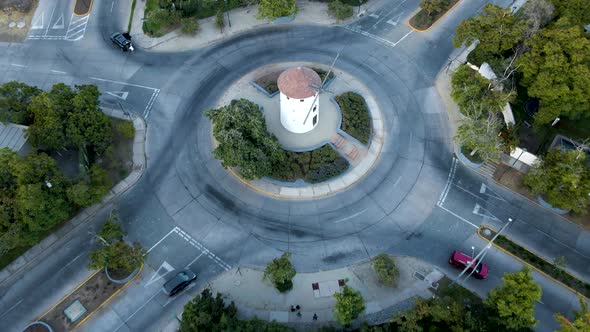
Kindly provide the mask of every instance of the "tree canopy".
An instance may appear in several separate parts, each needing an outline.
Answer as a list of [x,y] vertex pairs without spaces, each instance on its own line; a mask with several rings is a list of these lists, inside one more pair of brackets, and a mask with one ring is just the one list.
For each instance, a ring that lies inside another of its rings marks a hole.
[[373,260],[372,264],[375,271],[380,282],[386,285],[390,286],[394,286],[399,276],[399,270],[394,261],[389,255],[383,253],[376,256]]
[[222,161],[224,167],[237,167],[240,174],[246,179],[254,179],[271,174],[273,163],[279,163],[286,157],[275,136],[267,132],[264,116],[259,106],[245,99],[231,101],[230,105],[207,111],[206,115],[210,118],[213,124],[213,135],[218,144],[214,151],[214,157]]
[[502,129],[502,122],[497,112],[486,112],[481,105],[478,105],[464,109],[465,118],[461,119],[461,125],[458,127],[455,139],[460,146],[471,150],[471,156],[476,154],[484,160],[497,160],[504,147],[504,142],[499,134]]
[[590,2],[586,0],[551,0],[555,6],[557,11],[558,16],[563,17],[567,17],[574,23],[581,26],[586,25],[590,23]]
[[281,257],[273,259],[266,267],[264,273],[264,278],[269,279],[272,283],[279,291],[284,292],[289,291],[292,287],[292,279],[296,276],[296,271],[292,265],[290,261],[290,253],[283,253]]
[[506,328],[514,330],[532,327],[537,323],[534,317],[534,310],[535,302],[541,299],[542,290],[540,286],[535,283],[528,268],[525,268],[520,271],[515,273],[506,273],[502,279],[502,284],[489,292],[488,297],[484,302],[487,308],[495,314],[493,317],[497,324]]
[[505,51],[509,50],[522,40],[527,27],[525,22],[516,18],[509,9],[496,6],[491,4],[487,4],[482,13],[472,18],[463,21],[457,27],[453,43],[455,47],[460,47],[463,43],[470,44],[476,40],[480,41],[478,48],[487,53],[494,54],[500,54]]
[[361,294],[357,291],[348,286],[344,286],[344,287],[341,291],[334,294],[334,298],[336,299],[336,305],[334,309],[334,312],[337,319],[342,325],[348,325],[360,315],[365,309],[365,303],[364,299]]
[[529,96],[540,98],[540,110],[535,116],[535,121],[541,123],[548,123],[560,116],[566,116],[572,118],[586,117],[590,116],[590,41],[580,26],[572,25],[568,18],[560,18],[557,22],[540,31],[531,39],[527,41],[530,51],[522,55],[519,60],[520,70],[523,74],[523,84],[528,87]]
[[29,111],[28,107],[33,97],[41,93],[41,90],[36,87],[25,84],[21,82],[11,81],[0,85],[0,122],[9,123],[14,123],[24,125],[29,125],[32,120],[32,116]]
[[258,17],[273,20],[280,17],[296,15],[297,11],[296,0],[260,0],[258,12]]
[[574,311],[574,320],[572,321],[563,315],[559,313],[555,315],[556,320],[560,323],[561,327],[557,332],[586,332],[590,331],[590,311],[588,310],[588,306],[584,298],[580,296],[579,301],[581,309],[580,311]]
[[542,195],[545,200],[553,206],[562,209],[571,210],[581,213],[585,212],[589,202],[588,193],[590,193],[590,168],[586,162],[586,154],[581,150],[575,150],[569,151],[559,148],[554,148],[549,151],[530,171],[525,177],[524,182],[534,193]]
[[459,105],[462,111],[479,104],[485,110],[492,112],[501,112],[504,107],[512,98],[513,94],[509,91],[505,91],[498,87],[492,82],[487,79],[471,68],[467,65],[460,65],[451,78],[451,96],[455,102]]

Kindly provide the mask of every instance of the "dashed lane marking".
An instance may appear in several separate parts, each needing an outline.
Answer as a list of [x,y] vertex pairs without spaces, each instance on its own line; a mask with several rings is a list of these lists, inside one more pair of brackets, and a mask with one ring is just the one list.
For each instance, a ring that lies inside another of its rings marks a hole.
[[361,34],[362,35],[375,40],[391,47],[394,47],[400,43],[414,31],[415,30],[411,30],[405,35],[396,42],[392,42],[388,40],[378,36],[362,30],[355,27],[349,26],[345,26],[344,28],[350,31]]
[[144,110],[142,116],[143,114],[144,119],[148,120],[147,119],[151,113],[151,111],[155,102],[160,92],[160,89],[155,88],[137,84],[129,83],[94,77],[88,77],[91,79],[100,81],[131,86],[141,88],[152,90],[152,95],[148,101],[148,102]]
[[226,263],[217,256],[210,251],[200,243],[194,239],[189,235],[181,229],[177,227],[175,227],[174,231],[180,235],[182,237],[188,242],[196,248],[200,250],[208,257],[213,260],[220,266],[227,271],[231,269],[230,265]]

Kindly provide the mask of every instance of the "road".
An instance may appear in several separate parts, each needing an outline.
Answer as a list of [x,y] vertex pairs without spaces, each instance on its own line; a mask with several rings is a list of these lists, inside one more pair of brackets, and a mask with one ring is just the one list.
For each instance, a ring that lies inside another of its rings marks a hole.
[[[435,265],[452,277],[459,274],[445,263],[452,249],[470,252],[471,245],[481,249],[485,243],[476,236],[475,227],[483,223],[497,227],[509,217],[531,224],[530,213],[546,215],[541,209],[498,187],[455,161],[448,131],[447,115],[433,85],[435,77],[454,52],[451,41],[455,25],[480,10],[482,3],[462,2],[434,29],[426,33],[415,33],[403,22],[418,7],[418,0],[395,0],[351,25],[342,27],[298,26],[274,26],[251,31],[200,50],[178,53],[158,53],[139,50],[130,55],[110,47],[109,34],[125,27],[129,11],[125,3],[96,1],[82,33],[75,30],[77,41],[68,40],[67,29],[52,29],[56,22],[45,20],[47,34],[38,29],[26,43],[0,45],[0,81],[18,80],[47,89],[56,82],[98,85],[105,105],[122,107],[148,119],[147,147],[148,168],[141,181],[116,204],[131,239],[150,249],[143,276],[84,325],[83,329],[95,331],[131,331],[158,330],[208,280],[234,266],[262,267],[285,251],[290,251],[296,270],[309,272],[341,267],[367,260],[380,252],[416,256]],[[344,45],[336,70],[354,74],[374,93],[382,110],[387,134],[381,157],[371,173],[353,187],[338,194],[314,200],[282,200],[255,193],[230,176],[212,156],[210,125],[202,112],[214,106],[226,87],[256,68],[278,61],[310,61],[328,64]],[[0,324],[8,331],[17,331],[44,312],[82,276],[86,275],[87,251],[94,245],[93,234],[103,219],[98,218],[59,243],[49,255],[0,285]],[[545,293],[536,313],[541,331],[555,329],[554,312],[570,313],[578,301],[572,293],[533,273]],[[499,283],[503,273],[519,270],[522,264],[494,249],[485,257],[492,270],[489,279],[482,281],[469,280],[465,285],[482,296]],[[200,274],[199,283],[180,298],[170,301],[157,291],[168,275],[187,266]],[[68,5],[60,3],[43,11],[63,12],[66,18]],[[480,194],[482,182],[490,189]],[[506,6],[510,1],[494,1]],[[474,214],[475,203],[481,207]]]

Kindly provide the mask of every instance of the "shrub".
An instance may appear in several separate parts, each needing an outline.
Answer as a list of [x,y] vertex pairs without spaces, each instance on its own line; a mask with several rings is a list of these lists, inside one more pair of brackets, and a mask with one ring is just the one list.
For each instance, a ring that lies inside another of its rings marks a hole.
[[215,24],[218,28],[222,29],[225,26],[222,7],[220,7],[217,11],[216,13]]
[[399,271],[396,265],[394,260],[387,254],[383,253],[376,256],[373,260],[373,268],[375,271],[380,282],[386,285],[390,286],[394,286],[399,276]]
[[123,121],[118,124],[116,128],[119,134],[128,139],[134,138],[135,134],[135,129],[133,125],[133,122],[129,121]]
[[296,271],[293,267],[290,261],[290,253],[285,253],[279,258],[275,258],[272,262],[268,264],[264,272],[264,278],[270,280],[277,290],[281,292],[286,292],[292,289],[292,280],[296,274]]
[[362,313],[365,309],[365,302],[361,294],[357,291],[347,286],[345,286],[343,290],[334,294],[334,298],[336,299],[336,305],[334,309],[335,314],[338,321],[343,325],[347,326]]
[[341,129],[364,144],[368,144],[371,131],[371,125],[368,108],[363,97],[360,95],[353,92],[347,92],[335,97],[336,100],[342,112],[342,122]]
[[143,27],[143,31],[147,34],[153,37],[160,37],[167,33],[171,27],[177,26],[180,22],[180,16],[178,12],[174,11],[170,11],[166,9],[159,9],[150,13],[146,20],[144,20]]
[[285,152],[285,157],[283,161],[273,164],[272,172],[270,176],[275,179],[283,181],[292,182],[301,179],[307,182],[312,183],[322,182],[339,175],[348,169],[349,165],[347,161],[342,157],[329,145],[325,145],[315,150],[306,152]]
[[198,22],[195,18],[187,17],[186,18],[182,18],[180,22],[181,24],[181,29],[182,33],[186,34],[190,34],[192,35],[196,34],[200,27]]
[[335,0],[337,1],[330,2],[328,5],[328,11],[330,15],[334,17],[338,20],[343,20],[348,18],[352,16],[353,14],[353,8],[349,5],[343,3],[339,0]]
[[100,269],[108,267],[110,271],[117,271],[128,274],[140,266],[144,260],[144,256],[146,252],[139,243],[134,243],[132,246],[122,240],[120,240],[90,252],[90,263],[88,266],[89,269]]

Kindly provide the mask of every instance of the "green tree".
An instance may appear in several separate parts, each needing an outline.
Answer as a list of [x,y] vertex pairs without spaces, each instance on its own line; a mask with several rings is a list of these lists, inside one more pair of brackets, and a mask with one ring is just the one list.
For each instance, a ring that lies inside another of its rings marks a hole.
[[29,106],[29,110],[33,115],[33,122],[29,127],[27,131],[28,136],[31,143],[34,147],[38,147],[42,146],[54,151],[62,149],[68,145],[68,141],[65,132],[64,120],[67,113],[71,111],[72,107],[67,103],[63,103],[63,99],[73,100],[74,95],[68,92],[69,88],[69,87],[57,90],[66,93],[69,96],[62,98],[56,98],[56,95],[47,92],[43,92],[33,98]]
[[281,17],[295,15],[297,12],[296,0],[260,0],[260,2],[257,16],[261,19],[265,18],[271,20]]
[[42,232],[49,229],[66,220],[70,215],[70,207],[62,190],[56,187],[48,188],[44,183],[36,183],[18,186],[16,197],[16,216],[23,224],[30,233],[29,243],[32,244],[39,240],[38,235]]
[[106,243],[111,243],[123,240],[123,237],[127,235],[127,233],[122,227],[119,219],[117,214],[112,212],[109,217],[103,225],[97,235]]
[[90,169],[88,176],[88,179],[84,179],[73,185],[67,189],[67,196],[70,201],[80,207],[87,207],[95,203],[99,203],[102,198],[110,189],[112,185],[108,174],[99,164],[93,164]]
[[215,20],[215,25],[222,31],[225,25],[224,20],[224,14],[223,7],[221,6],[217,9]]
[[142,265],[146,251],[139,243],[134,243],[132,246],[122,240],[111,243],[110,245],[104,245],[97,249],[90,252],[90,261],[88,268],[93,270],[108,267],[109,271],[119,271],[123,273],[130,273]]
[[490,4],[487,4],[482,13],[472,18],[463,21],[457,27],[453,43],[455,47],[460,47],[463,43],[470,44],[476,40],[480,41],[478,48],[487,53],[494,54],[500,54],[505,51],[509,50],[522,40],[526,28],[526,22],[519,20],[511,13],[510,9],[504,8]]
[[283,253],[282,257],[273,259],[266,267],[264,273],[264,278],[271,281],[275,288],[281,292],[289,291],[292,287],[292,279],[296,276],[296,271],[292,265],[290,261],[290,253]]
[[560,323],[561,327],[557,332],[586,332],[590,331],[590,312],[586,302],[582,296],[579,296],[579,301],[581,309],[580,311],[574,311],[574,321],[569,320],[568,318],[563,315],[559,313],[555,315],[556,320]]
[[211,120],[213,124],[213,134],[218,144],[214,151],[214,157],[222,161],[224,167],[238,167],[239,173],[246,179],[254,179],[271,174],[272,170],[272,164],[281,162],[285,158],[285,154],[274,135],[270,134],[266,129],[265,119],[259,106],[245,99],[231,101],[230,105],[213,110],[209,110],[206,114]]
[[534,317],[534,310],[535,302],[541,299],[542,290],[540,286],[535,283],[528,268],[525,268],[520,271],[515,273],[506,273],[502,279],[503,283],[488,293],[488,297],[484,302],[486,306],[494,315],[494,320],[499,326],[503,326],[508,329],[520,329],[532,327],[537,323]]
[[28,107],[33,97],[39,94],[41,90],[34,86],[30,86],[24,83],[12,81],[0,85],[0,122],[17,123],[15,124],[29,125],[32,120],[32,116],[29,112]]
[[564,149],[557,148],[551,150],[537,163],[532,168],[524,179],[525,185],[529,186],[534,193],[542,195],[545,200],[553,206],[561,209],[572,210],[579,213],[584,213],[589,203],[588,196],[590,192],[590,167],[585,163],[586,154],[581,150],[568,151]]
[[100,93],[95,85],[76,85],[75,96],[72,101],[73,109],[67,116],[67,121],[65,130],[69,145],[79,147],[85,144],[91,145],[97,152],[101,153],[112,143],[112,123],[110,118],[102,112],[99,106],[99,101]]
[[514,94],[510,91],[504,91],[504,89],[496,86],[495,82],[490,81],[471,68],[467,65],[463,65],[458,67],[456,71],[451,78],[451,96],[456,103],[460,106],[462,111],[471,107],[476,104],[481,105],[484,110],[495,112],[501,112],[507,103],[513,99]]
[[428,13],[429,16],[433,14],[439,13],[441,11],[445,8],[447,4],[447,0],[422,0],[419,6]]
[[475,106],[464,109],[465,118],[461,120],[461,125],[458,127],[455,139],[459,145],[471,151],[470,156],[474,157],[476,154],[484,160],[497,160],[504,147],[503,141],[499,134],[502,128],[501,121],[497,112],[488,112],[484,111],[481,105],[475,105]]
[[414,307],[403,312],[399,313],[392,318],[392,322],[397,324],[396,328],[391,331],[408,332],[437,331],[483,331],[477,328],[477,321],[470,310],[466,310],[464,304],[449,297],[436,297],[429,299],[418,299]]
[[393,259],[389,255],[382,253],[373,258],[373,268],[375,271],[380,282],[389,286],[394,286],[399,276],[399,271]]
[[540,108],[534,119],[536,124],[548,123],[560,116],[566,116],[572,118],[586,117],[590,116],[590,41],[580,26],[572,25],[568,18],[561,18],[556,22],[538,33],[531,39],[527,41],[530,51],[522,55],[518,61],[520,66],[519,70],[523,73],[523,84],[528,87],[528,96],[540,98]]
[[337,319],[342,325],[347,326],[361,314],[365,309],[365,303],[364,299],[361,294],[357,291],[353,289],[348,286],[343,286],[345,287],[341,291],[334,294],[334,298],[336,299],[336,305],[334,309],[335,314]]
[[334,17],[338,20],[344,20],[352,16],[353,14],[353,9],[351,5],[345,4],[339,0],[331,1],[328,5],[328,11],[330,15]]
[[586,25],[590,23],[590,3],[586,0],[551,0],[557,9],[557,13],[559,17],[567,17],[574,23],[578,25],[582,26]]

